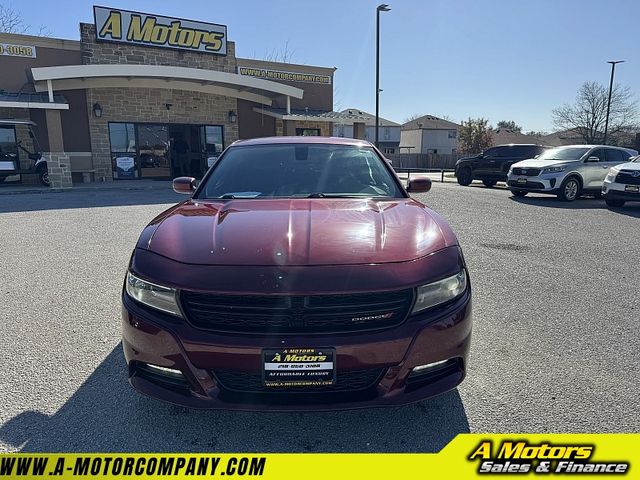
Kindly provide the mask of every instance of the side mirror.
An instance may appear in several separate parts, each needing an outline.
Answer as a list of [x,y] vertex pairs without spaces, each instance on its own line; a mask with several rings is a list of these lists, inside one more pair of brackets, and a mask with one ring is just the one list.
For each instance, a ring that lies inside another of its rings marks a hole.
[[387,158],[384,159],[389,163],[387,164],[393,165],[393,161],[391,159]]
[[591,156],[586,159],[586,163],[596,163],[600,161],[599,157],[595,156]]
[[432,183],[431,179],[424,177],[415,178],[410,180],[407,184],[407,191],[410,193],[423,193],[427,192],[431,189]]
[[176,193],[185,194],[192,194],[196,189],[195,185],[196,179],[192,177],[176,177],[172,183],[173,189]]

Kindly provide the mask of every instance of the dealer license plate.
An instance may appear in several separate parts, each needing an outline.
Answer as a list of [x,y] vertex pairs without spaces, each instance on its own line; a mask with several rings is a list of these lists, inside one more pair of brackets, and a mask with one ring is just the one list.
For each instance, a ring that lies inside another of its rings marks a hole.
[[525,177],[520,177],[516,179],[517,183],[519,183],[523,184],[527,182],[527,178]]
[[335,348],[288,348],[284,349],[263,349],[263,377],[264,385],[270,387],[313,386],[334,385],[336,380],[335,353]]
[[625,187],[625,191],[629,192],[638,193],[640,192],[640,185],[626,185]]

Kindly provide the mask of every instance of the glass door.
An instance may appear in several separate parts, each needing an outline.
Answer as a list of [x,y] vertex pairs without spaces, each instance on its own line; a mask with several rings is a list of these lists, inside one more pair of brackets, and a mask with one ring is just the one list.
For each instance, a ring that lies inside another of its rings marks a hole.
[[157,124],[137,124],[138,136],[138,144],[140,171],[141,178],[169,178],[171,174],[169,155],[169,135],[167,125]]

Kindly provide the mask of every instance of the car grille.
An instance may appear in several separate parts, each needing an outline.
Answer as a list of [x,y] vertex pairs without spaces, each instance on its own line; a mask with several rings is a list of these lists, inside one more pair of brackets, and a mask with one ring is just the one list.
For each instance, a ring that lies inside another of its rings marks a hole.
[[386,369],[377,368],[351,371],[338,371],[336,375],[336,381],[335,385],[312,386],[268,387],[264,385],[261,373],[224,370],[216,370],[212,372],[218,384],[221,388],[230,392],[241,393],[302,393],[325,392],[329,393],[356,392],[366,390],[374,387],[378,384]]
[[616,183],[620,183],[632,185],[640,185],[640,176],[633,176],[630,171],[621,171],[616,177]]
[[539,169],[533,168],[529,168],[515,167],[517,168],[513,168],[513,174],[518,175],[533,176],[537,176],[539,175],[541,170]]
[[520,183],[514,180],[507,181],[508,185],[508,186],[515,187],[530,189],[544,189],[544,185],[540,182],[534,182],[528,181],[524,183]]
[[249,333],[316,333],[353,332],[387,328],[399,325],[406,319],[413,302],[413,289],[373,293],[303,296],[219,295],[182,291],[180,295],[181,303],[187,319],[194,327],[211,331]]

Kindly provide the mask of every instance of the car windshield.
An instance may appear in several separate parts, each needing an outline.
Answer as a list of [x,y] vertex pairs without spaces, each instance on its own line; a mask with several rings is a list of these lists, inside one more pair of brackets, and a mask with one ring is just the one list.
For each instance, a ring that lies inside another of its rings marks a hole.
[[372,148],[351,145],[293,144],[266,144],[262,145],[231,147],[222,157],[198,193],[197,198],[219,199],[230,198],[258,198],[389,197],[397,198],[404,196],[391,172]]
[[590,149],[583,147],[561,147],[547,150],[537,157],[538,160],[578,160]]

